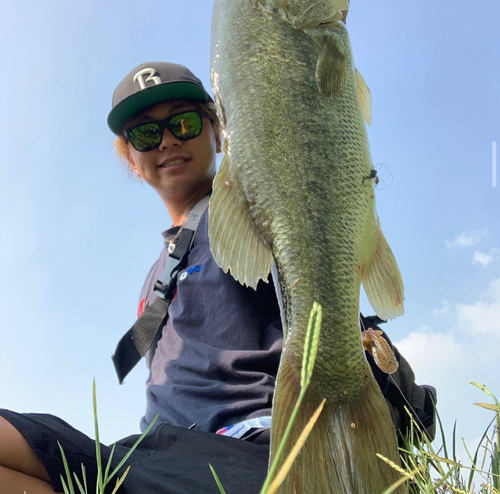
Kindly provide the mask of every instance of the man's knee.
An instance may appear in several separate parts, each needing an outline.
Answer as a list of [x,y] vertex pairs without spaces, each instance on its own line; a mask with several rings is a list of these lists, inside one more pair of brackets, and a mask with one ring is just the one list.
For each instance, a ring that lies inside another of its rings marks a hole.
[[0,417],[0,465],[26,474],[48,482],[49,477],[44,467],[31,448],[26,440],[12,424],[2,417]]

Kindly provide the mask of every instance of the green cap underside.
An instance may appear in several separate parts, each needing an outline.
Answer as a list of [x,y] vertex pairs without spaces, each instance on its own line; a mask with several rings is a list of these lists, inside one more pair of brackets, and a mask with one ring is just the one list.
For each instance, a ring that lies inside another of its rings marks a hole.
[[110,113],[108,117],[108,126],[116,135],[120,135],[126,122],[134,115],[143,110],[153,105],[164,101],[178,99],[190,99],[202,101],[208,101],[208,97],[204,90],[197,85],[189,82],[178,82],[154,86],[133,94],[118,104]]

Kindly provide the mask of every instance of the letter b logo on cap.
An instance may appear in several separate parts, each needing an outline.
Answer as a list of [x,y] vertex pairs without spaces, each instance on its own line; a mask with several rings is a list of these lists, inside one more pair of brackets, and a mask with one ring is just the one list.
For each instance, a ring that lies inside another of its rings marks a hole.
[[[151,81],[156,85],[162,84],[162,79],[154,74],[156,74],[156,70],[152,68],[145,68],[135,74],[134,78],[134,82],[139,82],[141,90],[148,88],[147,83]],[[143,78],[147,75],[147,78]]]

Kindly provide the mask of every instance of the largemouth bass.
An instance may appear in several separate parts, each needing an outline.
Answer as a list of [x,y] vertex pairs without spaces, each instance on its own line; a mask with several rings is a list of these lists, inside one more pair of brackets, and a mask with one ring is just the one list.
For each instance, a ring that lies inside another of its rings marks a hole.
[[353,61],[347,29],[340,20],[348,0],[216,0],[213,13],[212,36],[212,84],[224,129],[225,155],[215,181],[209,209],[209,238],[216,263],[242,283],[255,288],[260,279],[266,281],[274,264],[281,302],[284,331],[284,347],[278,374],[273,406],[271,457],[275,453],[300,390],[300,376],[304,339],[311,307],[315,301],[323,306],[323,321],[318,353],[310,387],[298,418],[288,451],[323,398],[328,402],[280,492],[298,494],[380,494],[400,476],[375,456],[378,452],[398,464],[397,440],[387,406],[365,358],[359,326],[359,294],[362,281],[373,308],[385,320],[403,312],[403,284],[394,256],[380,228],[374,202],[373,170],[365,124],[370,118],[369,92]]

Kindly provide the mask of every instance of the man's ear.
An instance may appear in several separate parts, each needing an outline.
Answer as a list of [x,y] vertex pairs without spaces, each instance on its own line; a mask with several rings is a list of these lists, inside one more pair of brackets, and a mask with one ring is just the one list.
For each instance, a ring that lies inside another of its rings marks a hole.
[[130,153],[127,153],[127,158],[126,156],[129,166],[129,170],[134,173],[139,178],[141,178],[141,176],[138,170],[138,168],[131,156]]

